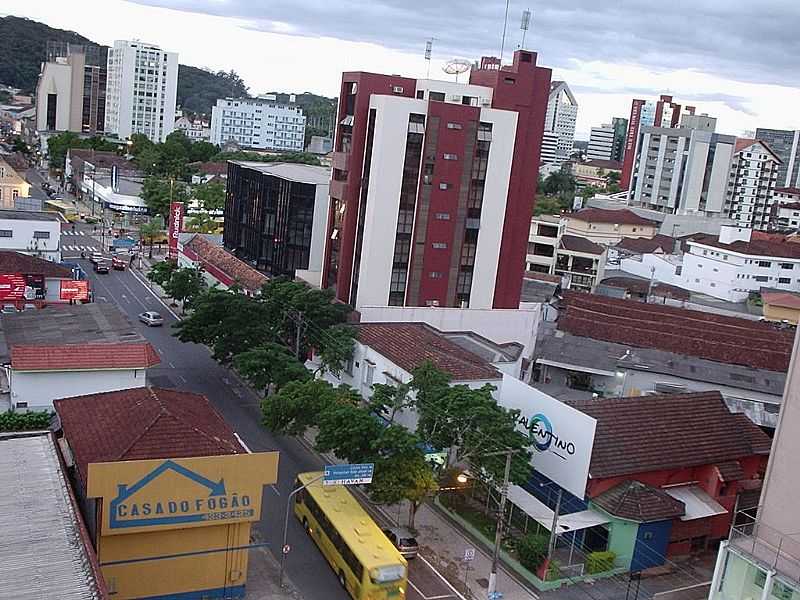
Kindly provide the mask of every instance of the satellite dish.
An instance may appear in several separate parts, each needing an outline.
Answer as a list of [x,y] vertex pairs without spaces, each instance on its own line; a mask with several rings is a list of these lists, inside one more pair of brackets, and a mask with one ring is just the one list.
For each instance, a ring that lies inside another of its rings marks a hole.
[[445,73],[452,75],[456,75],[456,77],[460,74],[469,71],[471,68],[471,62],[467,60],[463,59],[450,59],[442,68]]

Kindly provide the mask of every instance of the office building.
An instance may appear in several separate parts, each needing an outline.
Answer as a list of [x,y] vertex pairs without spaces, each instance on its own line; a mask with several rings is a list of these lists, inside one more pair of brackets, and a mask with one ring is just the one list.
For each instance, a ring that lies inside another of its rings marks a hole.
[[586,155],[587,160],[601,160],[622,161],[624,154],[625,135],[627,131],[628,121],[627,119],[615,117],[611,124],[605,124],[600,127],[592,127]]
[[800,130],[784,130],[757,128],[754,139],[767,143],[771,150],[777,155],[781,162],[778,168],[777,187],[800,187]]
[[211,132],[211,142],[218,145],[234,142],[240,147],[287,152],[303,152],[306,120],[301,108],[292,102],[293,95],[288,103],[278,102],[275,95],[266,95],[254,99],[240,98],[219,99],[212,109]]
[[273,276],[297,276],[299,271],[303,271],[304,278],[319,286],[321,282],[326,231],[329,218],[329,193],[330,171],[323,167],[292,163],[271,163],[231,161],[229,165],[223,242],[226,249],[264,273]]
[[739,226],[754,229],[767,229],[771,221],[774,221],[773,205],[776,201],[774,193],[781,162],[779,158],[765,142],[746,138],[736,140],[735,151],[732,158],[725,211]]
[[712,579],[709,600],[743,600],[751,598],[765,600],[789,600],[800,596],[800,513],[797,509],[797,499],[800,492],[800,481],[797,476],[797,458],[800,439],[800,366],[797,359],[800,338],[796,338],[781,410],[763,483],[757,509],[740,510],[728,541],[721,543]]
[[558,138],[556,153],[557,159],[561,161],[569,159],[573,151],[578,104],[568,85],[563,81],[553,81],[551,84],[545,121],[545,131],[557,134]]
[[[661,95],[658,101],[654,102],[641,99],[634,99],[631,106],[631,110],[626,133],[623,161],[623,169],[620,183],[621,189],[630,189],[631,181],[634,170],[634,160],[638,152],[638,145],[640,141],[640,132],[643,127],[653,127],[668,128],[675,127],[680,123],[682,106],[674,102],[671,95]],[[691,106],[685,106],[685,114],[694,115],[695,107]]]
[[501,65],[498,58],[486,57],[472,70],[467,84],[356,72],[343,73],[330,190],[331,202],[322,285],[334,289],[338,298],[356,307],[396,305],[484,308],[517,308],[519,304],[529,226],[537,180],[543,129],[550,88],[550,70],[536,66],[536,53],[516,50],[512,65]]
[[557,155],[559,138],[558,134],[554,132],[544,131],[542,137],[540,162],[541,166],[557,164],[558,160]]
[[174,129],[175,120],[178,64],[178,53],[164,51],[158,46],[138,41],[117,40],[108,52],[105,128],[107,133],[116,135],[122,139],[128,138],[133,134],[145,134],[152,142],[163,142]]

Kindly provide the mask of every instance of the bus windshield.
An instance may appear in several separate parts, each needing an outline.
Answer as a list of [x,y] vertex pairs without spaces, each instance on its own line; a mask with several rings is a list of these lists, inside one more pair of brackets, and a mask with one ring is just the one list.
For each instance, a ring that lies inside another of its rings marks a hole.
[[370,572],[370,577],[373,582],[378,584],[392,582],[405,578],[405,565],[397,564],[395,565],[390,565],[373,568]]

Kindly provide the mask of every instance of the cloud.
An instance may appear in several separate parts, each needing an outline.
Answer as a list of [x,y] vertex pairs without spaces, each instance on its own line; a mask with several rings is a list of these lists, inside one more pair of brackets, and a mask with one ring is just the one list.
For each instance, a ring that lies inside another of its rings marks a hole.
[[[610,2],[576,0],[535,9],[525,45],[539,52],[544,65],[567,68],[571,60],[634,63],[656,70],[695,69],[724,78],[750,82],[779,84],[796,78],[796,57],[800,52],[800,36],[796,36],[796,25],[800,20],[800,3],[795,0],[673,0],[664,4],[645,0],[617,0]],[[499,53],[505,2],[497,0],[450,2],[423,0],[271,0],[265,3],[248,0],[131,0],[139,4],[240,19],[256,30],[315,37],[328,37],[379,44],[391,48],[422,53],[426,38],[435,37],[434,54],[472,57]],[[511,2],[506,47],[508,52],[520,43],[519,21],[522,10],[531,6],[530,2]]]

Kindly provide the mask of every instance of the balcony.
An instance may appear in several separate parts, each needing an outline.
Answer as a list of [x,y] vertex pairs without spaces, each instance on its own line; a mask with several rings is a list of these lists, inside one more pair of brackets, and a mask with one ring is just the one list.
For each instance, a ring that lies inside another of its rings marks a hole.
[[784,578],[795,583],[800,583],[800,541],[776,530],[760,522],[755,514],[754,509],[737,513],[736,521],[737,525],[732,529],[729,541],[730,547],[753,558],[768,568],[773,569]]

